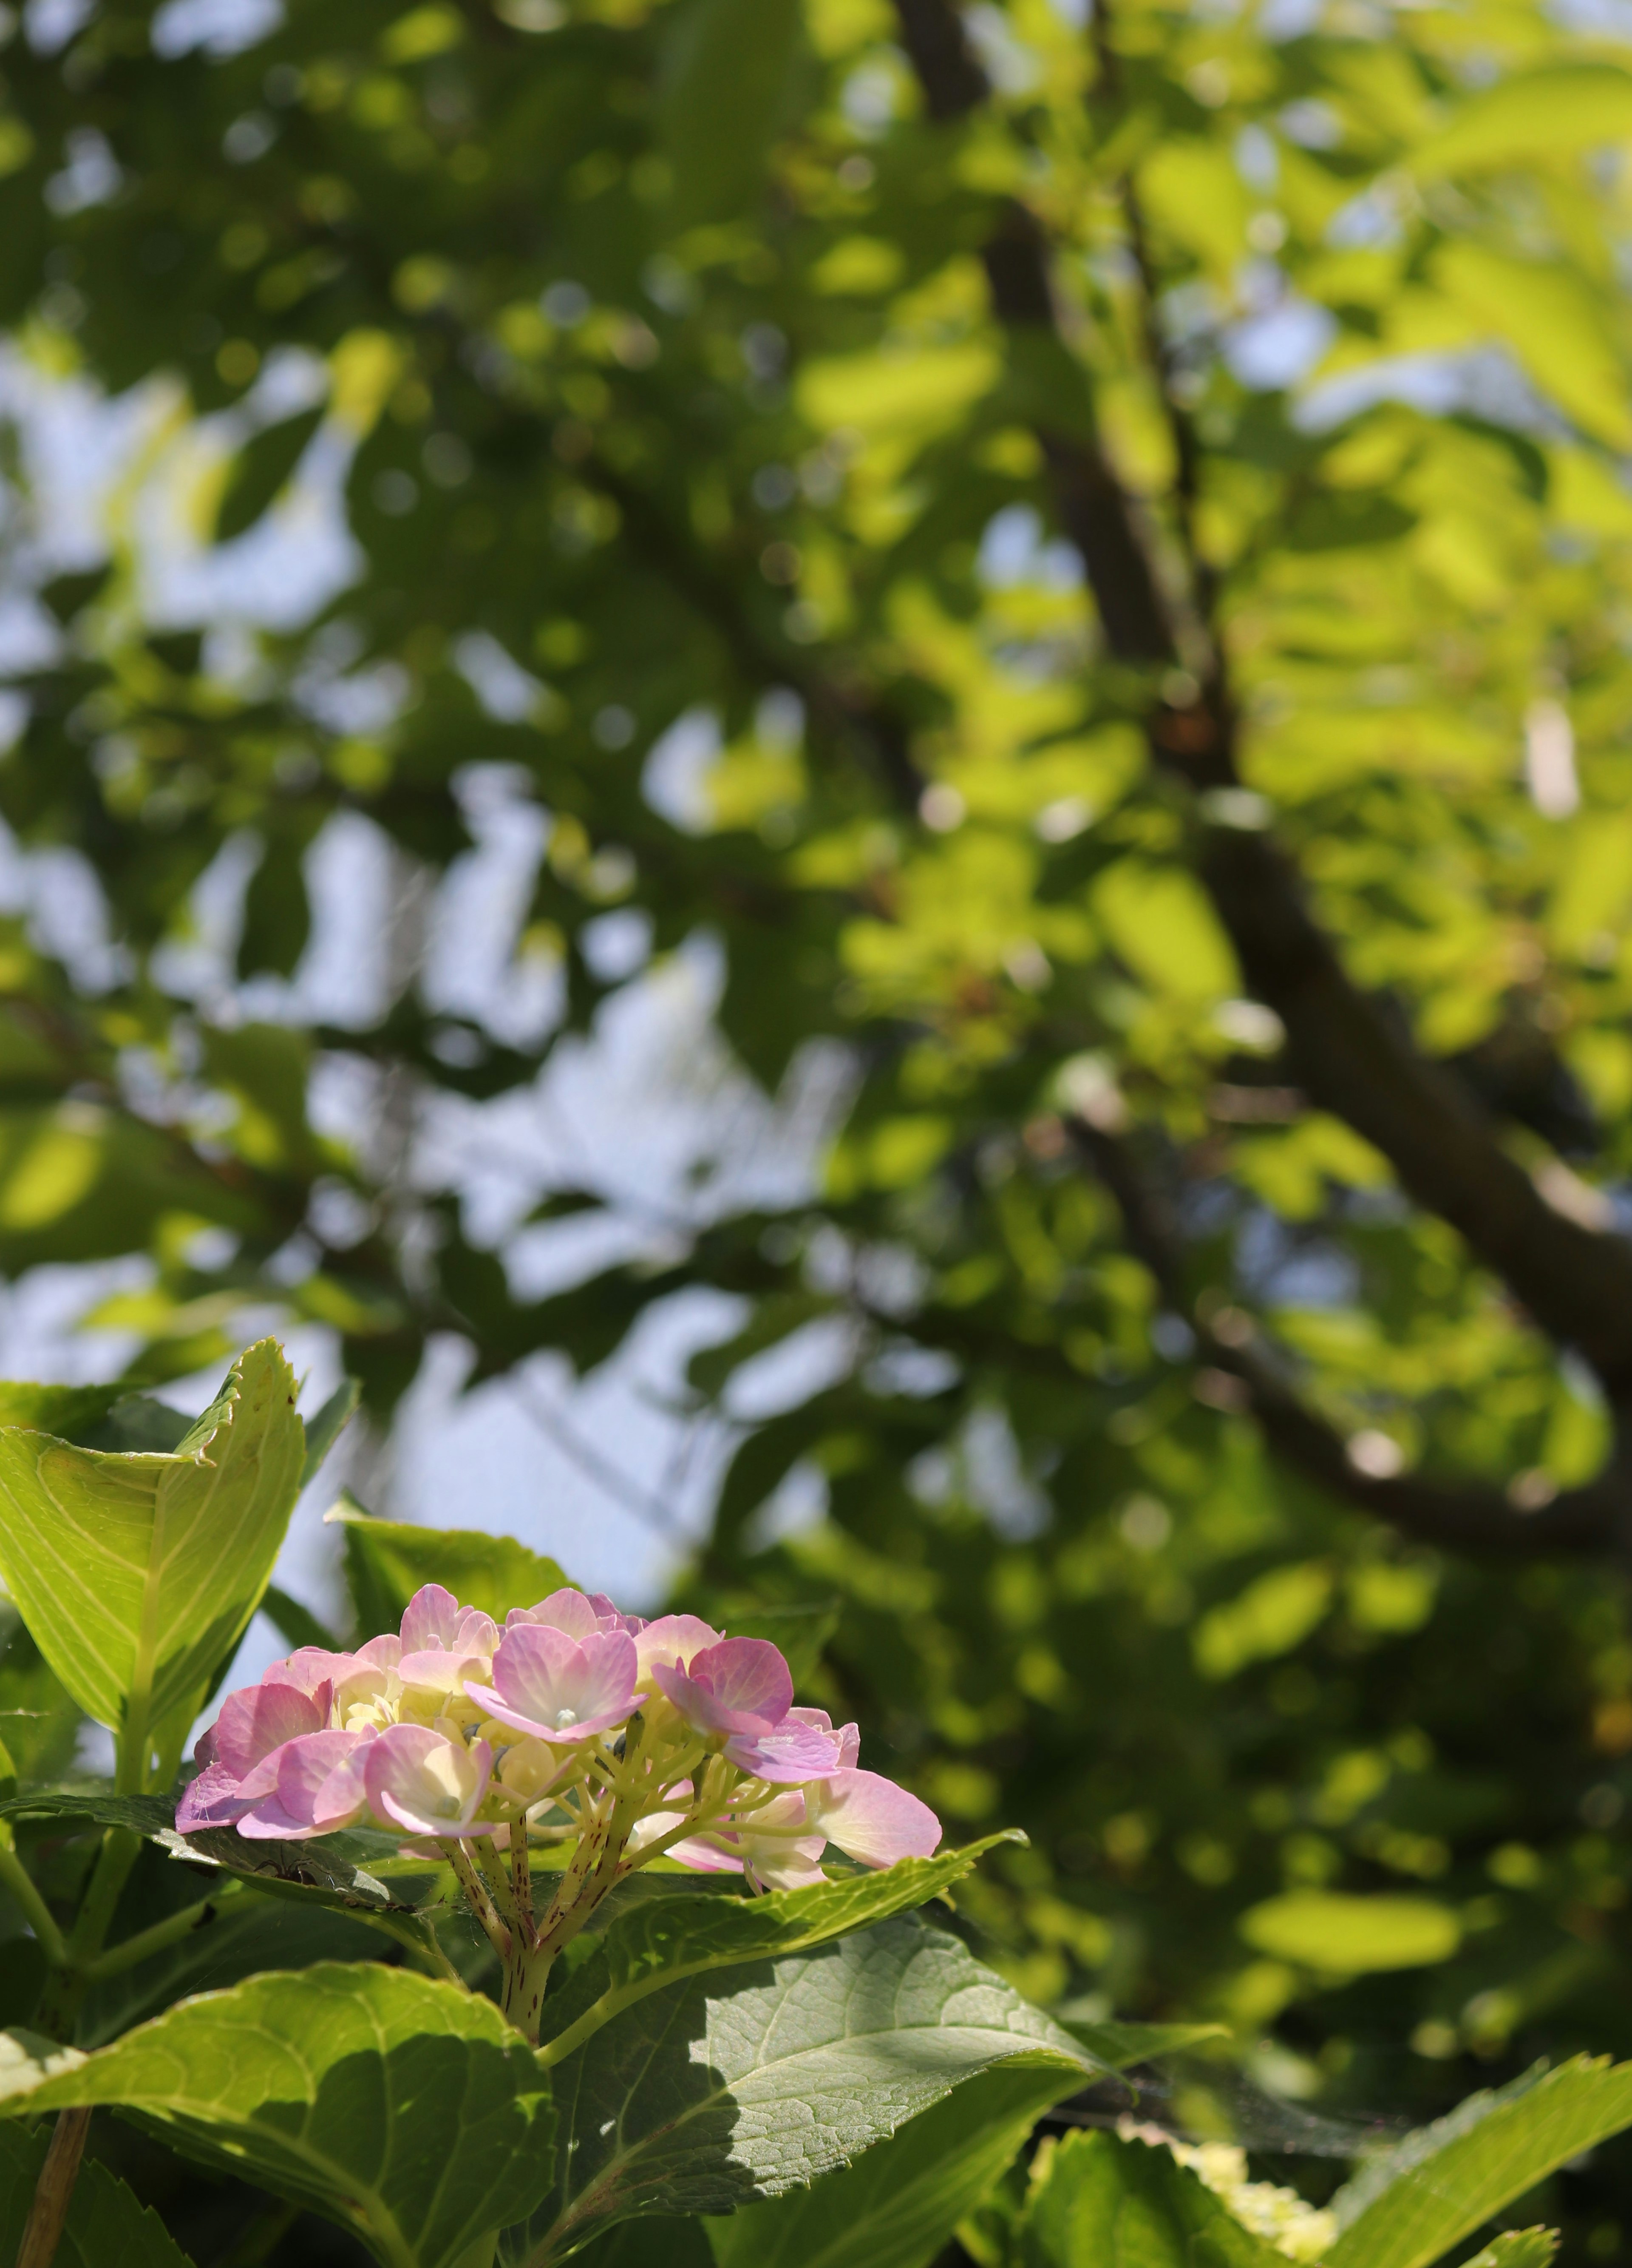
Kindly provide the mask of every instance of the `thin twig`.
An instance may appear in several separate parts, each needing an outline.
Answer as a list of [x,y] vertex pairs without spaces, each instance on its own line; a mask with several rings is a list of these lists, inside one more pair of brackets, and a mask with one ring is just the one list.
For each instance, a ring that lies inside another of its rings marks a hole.
[[88,2108],[60,2111],[37,2183],[17,2258],[16,2268],[52,2268],[66,2223],[92,2115]]

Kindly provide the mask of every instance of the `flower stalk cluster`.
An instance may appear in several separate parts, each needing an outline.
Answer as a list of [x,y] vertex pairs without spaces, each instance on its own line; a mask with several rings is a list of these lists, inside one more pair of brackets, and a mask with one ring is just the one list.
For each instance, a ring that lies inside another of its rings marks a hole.
[[857,1728],[794,1703],[791,1674],[777,1647],[762,1639],[726,1636],[692,1615],[647,1620],[621,1613],[606,1596],[564,1589],[497,1624],[432,1585],[411,1600],[399,1628],[346,1653],[303,1647],[228,1697],[195,1750],[199,1769],[177,1811],[181,1833],[230,1827],[246,1838],[304,1839],[367,1823],[407,1836],[410,1852],[446,1859],[504,1966],[505,2013],[534,2042],[549,1968],[615,1884],[662,1858],[698,1871],[739,1873],[752,1889],[790,1889],[821,1881],[828,1846],[870,1868],[933,1852],[941,1833],[934,1813],[904,1789],[858,1766]]

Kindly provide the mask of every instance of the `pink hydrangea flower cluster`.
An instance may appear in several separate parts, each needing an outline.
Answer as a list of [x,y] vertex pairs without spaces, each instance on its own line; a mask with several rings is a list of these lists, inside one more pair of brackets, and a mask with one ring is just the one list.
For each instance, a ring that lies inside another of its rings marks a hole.
[[181,1833],[232,1826],[246,1838],[302,1839],[368,1822],[442,1847],[478,1903],[483,1894],[469,1847],[491,1875],[490,1852],[577,1843],[555,1904],[570,1884],[579,1902],[662,1854],[695,1870],[740,1872],[755,1889],[787,1889],[820,1881],[828,1845],[871,1868],[934,1852],[941,1834],[936,1815],[908,1792],[858,1766],[856,1727],[834,1727],[824,1711],[795,1705],[788,1662],[768,1641],[724,1635],[692,1615],[670,1615],[651,1622],[620,1613],[606,1597],[565,1588],[496,1624],[433,1585],[410,1601],[398,1632],[375,1638],[352,1653],[304,1647],[229,1697],[195,1750],[200,1769],[177,1810]]

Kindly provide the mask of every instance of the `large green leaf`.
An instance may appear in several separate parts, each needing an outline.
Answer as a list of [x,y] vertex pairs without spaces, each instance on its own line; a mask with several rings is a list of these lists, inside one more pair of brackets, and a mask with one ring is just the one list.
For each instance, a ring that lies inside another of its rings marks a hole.
[[1327,2268],[1423,2268],[1555,2169],[1632,2123],[1632,2066],[1579,2056],[1549,2073],[1533,2070],[1502,2090],[1474,2095],[1442,2119],[1421,2130],[1370,2163],[1334,2200],[1342,2234],[1327,2255]]
[[1283,2268],[1283,2257],[1235,2220],[1213,2193],[1161,2146],[1119,2140],[1106,2132],[1077,2131],[1057,2142],[1042,2179],[1033,2191],[1021,2227],[1022,2268],[1193,2268],[1204,2260],[1210,2268]]
[[1025,2142],[1040,2114],[1082,2083],[1082,2075],[1044,2065],[1019,2063],[984,2072],[856,2159],[812,2184],[708,2224],[717,2268],[927,2268]]
[[719,1983],[695,1977],[651,1995],[614,2019],[555,2071],[560,2115],[555,2189],[528,2228],[510,2239],[506,2258],[535,2268],[567,2254],[607,2220],[654,2213],[719,2213],[803,2185],[858,2155],[979,2073],[1018,2057],[1048,2066],[1068,2088],[1094,2067],[1073,2041],[949,1935],[900,1919],[806,1954],[758,1965]]
[[996,1837],[958,1852],[901,1861],[886,1870],[751,1898],[679,1895],[643,1900],[622,1911],[603,1933],[597,1953],[576,1971],[566,1989],[545,2003],[542,2055],[552,2065],[577,2049],[588,2036],[647,1994],[686,1977],[738,1963],[781,1958],[921,1906],[968,1873],[981,1852],[1003,1838]]
[[1608,63],[1581,63],[1507,78],[1464,100],[1438,133],[1429,136],[1412,155],[1411,169],[1420,179],[1505,168],[1561,152],[1623,141],[1632,133],[1632,75]]
[[452,1881],[448,1870],[433,1859],[403,1858],[400,1837],[367,1829],[340,1832],[305,1841],[247,1838],[231,1828],[202,1830],[185,1837],[174,1830],[175,1804],[169,1797],[121,1795],[101,1787],[68,1787],[30,1790],[0,1799],[0,1819],[75,1822],[138,1831],[184,1863],[226,1872],[270,1896],[371,1912],[406,1914],[423,1911],[447,1898]]
[[324,1964],[297,1975],[275,1974],[184,2003],[31,2090],[11,2095],[6,2109],[36,2112],[91,2103],[119,2107],[187,2153],[300,2202],[352,2228],[386,2268],[450,2268],[484,2231],[525,2214],[548,2186],[551,2170],[548,2080],[492,2004],[441,1983],[381,1967]]
[[1559,2249],[1560,2232],[1540,2225],[1525,2229],[1503,2232],[1464,2264],[1464,2268],[1549,2268]]
[[[129,2186],[92,2157],[81,2161],[53,2268],[188,2268],[188,2263],[154,2211],[142,2205]],[[8,2121],[0,2124],[0,2261],[15,2260],[40,2171],[49,2144],[50,2130],[45,2124],[30,2133]]]
[[569,1582],[555,1561],[533,1552],[512,1538],[474,1531],[435,1529],[373,1518],[344,1497],[326,1516],[344,1528],[347,1576],[362,1636],[394,1629],[412,1595],[425,1584],[440,1584],[461,1601],[502,1621],[511,1608],[530,1606]]
[[159,1723],[194,1705],[248,1622],[268,1578],[297,1494],[305,1450],[290,1368],[269,1339],[249,1349],[232,1366],[220,1395],[172,1454],[92,1452],[29,1429],[0,1428],[0,1573],[55,1675],[87,1712],[126,1738],[125,1771],[135,1786],[147,1775],[147,1746]]

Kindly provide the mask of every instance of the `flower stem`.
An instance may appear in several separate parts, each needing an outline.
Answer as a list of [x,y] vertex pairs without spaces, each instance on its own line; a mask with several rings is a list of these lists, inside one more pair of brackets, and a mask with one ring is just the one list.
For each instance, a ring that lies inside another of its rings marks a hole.
[[64,2110],[58,2116],[36,2185],[17,2259],[16,2268],[52,2268],[64,2228],[92,2117],[89,2108]]
[[50,1965],[61,1968],[68,1962],[67,1943],[42,1896],[9,1838],[0,1841],[0,1881],[17,1902]]
[[445,1845],[449,1854],[449,1861],[465,1895],[501,1961],[508,1962],[511,1954],[512,1935],[499,1915],[484,1882],[461,1842],[450,1838]]
[[121,1941],[83,1964],[84,1974],[91,1984],[134,1966],[197,1930],[213,1923],[223,1906],[247,1895],[236,1884],[228,1884],[217,1893]]

